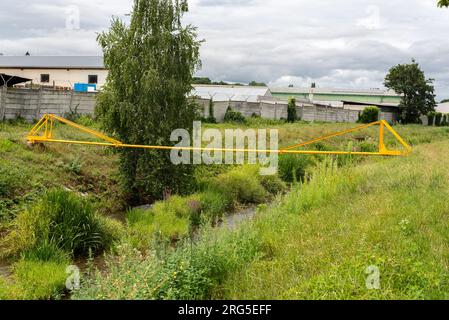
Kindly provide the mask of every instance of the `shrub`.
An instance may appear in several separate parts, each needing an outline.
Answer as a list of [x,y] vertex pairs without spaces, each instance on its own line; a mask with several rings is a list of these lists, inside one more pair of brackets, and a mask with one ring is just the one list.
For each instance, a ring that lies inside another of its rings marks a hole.
[[428,120],[428,126],[433,126],[434,124],[436,113],[437,112],[432,112],[434,111],[430,112],[427,114]]
[[261,184],[268,193],[272,195],[276,195],[286,191],[287,187],[285,183],[281,180],[279,176],[275,175],[268,175],[266,176],[260,176],[260,182]]
[[205,120],[209,123],[217,123],[217,121],[214,114],[214,104],[213,99],[210,99],[209,104],[209,115],[207,119]]
[[13,222],[13,226],[12,230],[5,238],[2,242],[4,248],[3,255],[14,255],[20,253],[50,244],[66,252],[71,255],[87,255],[90,250],[96,252],[111,245],[114,235],[110,234],[111,230],[108,225],[105,225],[105,220],[97,215],[88,201],[80,198],[72,193],[56,189],[47,192],[41,201],[34,207],[18,215]]
[[226,199],[226,203],[231,206],[237,202],[245,204],[252,203],[260,203],[264,200],[266,193],[259,180],[258,181],[259,173],[259,168],[255,166],[242,166],[244,167],[234,169],[226,173],[220,175],[210,181],[209,186],[210,190],[220,193]]
[[307,168],[312,165],[312,161],[310,157],[303,155],[286,154],[280,156],[279,161],[279,174],[282,180],[289,183],[300,182],[304,179],[306,172]]
[[209,191],[207,191],[198,195],[202,204],[202,211],[205,219],[210,220],[213,224],[217,222],[220,218],[222,218],[225,212],[227,205],[226,200],[220,193]]
[[87,115],[80,115],[80,116],[76,118],[76,123],[77,123],[83,126],[88,127],[93,127],[95,124],[95,120],[91,117],[93,116]]
[[442,120],[443,114],[439,112],[438,111],[435,115],[435,126],[441,126],[441,122]]
[[368,107],[363,110],[360,116],[360,122],[363,123],[370,123],[375,122],[379,120],[380,110],[378,107],[373,107]]
[[79,157],[77,157],[73,159],[66,165],[67,172],[68,171],[75,174],[75,175],[79,175],[81,174],[82,164]]
[[290,122],[294,122],[298,119],[296,107],[296,99],[294,98],[290,98],[288,104],[288,112],[287,121]]
[[246,119],[240,112],[232,110],[231,106],[230,108],[229,106],[226,112],[224,120],[225,122],[238,123],[245,123],[246,121]]
[[447,126],[449,124],[448,121],[448,115],[446,114],[444,114],[442,119],[441,126]]

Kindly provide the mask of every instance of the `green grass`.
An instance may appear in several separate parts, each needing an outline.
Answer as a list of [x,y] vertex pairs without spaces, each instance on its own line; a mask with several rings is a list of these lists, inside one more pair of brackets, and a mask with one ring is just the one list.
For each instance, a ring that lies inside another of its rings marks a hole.
[[[325,161],[312,172],[310,181],[297,185],[277,204],[262,210],[255,221],[245,223],[236,229],[204,230],[196,245],[187,244],[160,258],[152,255],[134,260],[132,271],[126,271],[131,268],[129,258],[113,262],[107,275],[95,274],[76,298],[105,299],[298,299],[447,299],[449,290],[449,226],[448,222],[449,164],[445,152],[449,147],[448,141],[419,146],[409,158],[377,159],[367,163],[340,168],[332,161]],[[367,290],[365,269],[373,265],[380,269],[381,290]],[[120,283],[120,290],[115,289],[111,283]]]
[[65,282],[67,278],[66,267],[69,265],[65,263],[21,260],[13,265],[13,270],[12,283],[0,278],[0,300],[40,300],[59,299],[65,288]]
[[[412,157],[369,163],[358,167],[336,170],[331,167],[322,167],[315,173],[311,182],[296,188],[286,197],[281,206],[266,211],[249,229],[257,232],[267,258],[254,260],[248,265],[232,275],[216,293],[215,298],[238,299],[447,299],[449,295],[448,213],[449,207],[447,200],[449,187],[448,176],[449,162],[444,155],[449,145],[447,141],[417,148]],[[381,273],[381,290],[368,290],[365,284],[366,278],[365,269],[372,265],[377,266]]]
[[[91,195],[99,205],[101,205],[105,214],[115,214],[120,211],[122,207],[121,193],[118,172],[118,166],[117,157],[111,153],[109,149],[69,145],[51,144],[40,147],[29,148],[26,143],[26,136],[32,125],[18,122],[12,124],[0,123],[0,223],[11,220],[16,215],[38,200],[47,190],[56,187],[64,187],[80,193]],[[93,140],[88,136],[66,126],[58,124],[56,138],[62,138]]]
[[[0,280],[0,298],[19,299],[56,299],[63,289],[62,270],[75,252],[86,254],[89,248],[101,250],[115,239],[121,239],[122,246],[108,259],[107,272],[98,272],[91,275],[75,298],[124,299],[205,299],[209,298],[270,299],[419,299],[448,298],[448,240],[447,207],[449,162],[445,157],[449,129],[423,126],[395,126],[396,130],[417,148],[411,157],[394,159],[350,157],[336,157],[333,161],[321,156],[302,158],[285,157],[280,160],[280,175],[288,182],[301,181],[307,172],[305,183],[293,184],[291,192],[280,200],[274,196],[285,191],[287,186],[277,177],[261,177],[256,166],[201,166],[196,169],[197,194],[184,197],[173,196],[167,201],[159,202],[149,211],[131,210],[126,214],[127,226],[124,231],[119,223],[97,214],[124,214],[116,156],[103,148],[62,145],[51,145],[29,149],[23,140],[30,126],[18,124],[0,124],[0,217],[3,242],[1,250],[18,259],[13,268],[11,278]],[[220,129],[239,127],[254,128],[265,127],[279,129],[281,148],[337,131],[352,128],[355,124],[287,123],[252,119],[244,125],[222,124],[205,126]],[[378,132],[374,128],[310,146],[314,149],[374,151]],[[234,230],[211,228],[227,212],[243,204],[255,205],[275,200],[271,206],[261,206],[256,220],[244,223]],[[90,203],[55,207],[50,204],[49,216],[40,201],[52,187],[65,187],[88,196],[85,200]],[[366,268],[375,264],[381,271],[381,291],[370,291],[365,288]],[[62,125],[56,127],[61,138],[86,139],[84,135]],[[390,134],[385,142],[391,149],[399,146]],[[169,244],[170,250],[158,250],[161,243]],[[97,126],[91,119],[81,119],[89,126]],[[40,268],[47,276],[45,281],[38,277]],[[145,252],[144,257],[133,247]]]
[[7,257],[14,256],[32,250],[37,250],[42,247],[45,251],[52,246],[61,250],[72,256],[86,256],[90,252],[96,252],[110,246],[115,237],[114,230],[110,230],[111,224],[104,224],[105,220],[98,215],[88,200],[82,199],[70,192],[56,189],[48,192],[39,203],[32,208],[19,214],[12,222],[12,228],[0,243],[0,254]]
[[167,243],[174,244],[184,239],[191,237],[199,227],[207,225],[216,225],[221,218],[228,212],[232,212],[233,208],[237,206],[252,204],[259,204],[272,198],[276,195],[286,190],[285,184],[276,176],[259,176],[259,166],[243,166],[204,180],[202,187],[204,191],[186,197],[172,196],[168,200],[156,202],[151,209],[145,211],[137,209],[129,210],[126,215],[128,230],[126,242],[130,243],[133,247],[146,252],[157,243]]

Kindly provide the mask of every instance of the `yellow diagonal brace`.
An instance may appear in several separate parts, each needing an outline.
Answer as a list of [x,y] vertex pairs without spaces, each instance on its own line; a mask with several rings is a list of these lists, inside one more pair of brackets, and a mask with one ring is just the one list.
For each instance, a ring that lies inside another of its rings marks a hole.
[[[359,126],[355,128],[332,134],[327,135],[316,139],[280,150],[261,150],[239,149],[211,148],[179,147],[142,145],[137,145],[125,144],[96,131],[77,124],[73,122],[58,116],[45,114],[42,118],[34,127],[30,132],[27,139],[32,143],[37,142],[60,143],[69,144],[88,145],[123,148],[133,148],[163,150],[179,150],[202,151],[229,152],[269,153],[285,154],[328,155],[349,155],[372,156],[396,156],[407,155],[412,149],[386,121],[380,121],[365,125]],[[383,127],[387,128],[407,150],[405,154],[400,151],[390,151],[385,148],[380,148],[379,152],[331,151],[292,150],[292,149],[311,144],[334,137],[339,136],[369,127],[381,124],[381,147],[383,140]],[[77,141],[60,139],[53,139],[53,121],[55,120],[62,122],[85,133],[90,134],[106,142]],[[45,127],[45,132],[43,136],[37,135],[44,125]]]
[[377,122],[376,122],[360,126],[350,129],[320,137],[320,138],[313,139],[313,140],[298,144],[286,148],[283,150],[289,150],[294,149],[312,144],[318,142],[325,140],[327,140],[334,137],[340,136],[360,130],[373,126],[377,125],[381,122],[379,121]]

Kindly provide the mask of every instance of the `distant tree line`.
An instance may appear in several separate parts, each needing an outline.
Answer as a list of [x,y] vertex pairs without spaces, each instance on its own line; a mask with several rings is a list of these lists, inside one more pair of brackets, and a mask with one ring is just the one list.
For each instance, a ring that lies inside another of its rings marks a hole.
[[[240,86],[246,86],[245,84],[237,83],[230,83],[222,81],[216,82],[218,81],[212,81],[210,78],[206,77],[194,77],[193,80],[193,84],[215,85],[220,85],[227,86],[225,85]],[[247,85],[250,86],[254,86],[267,87],[267,84],[263,82],[252,81]]]

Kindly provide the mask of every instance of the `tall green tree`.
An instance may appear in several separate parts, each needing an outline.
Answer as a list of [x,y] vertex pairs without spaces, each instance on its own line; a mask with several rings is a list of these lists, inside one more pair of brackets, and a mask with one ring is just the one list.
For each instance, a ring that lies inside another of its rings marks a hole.
[[426,79],[424,73],[420,68],[419,64],[413,59],[411,64],[400,64],[390,69],[388,74],[385,79],[385,86],[393,90],[402,95],[400,106],[401,118],[404,123],[418,123],[421,115],[426,115],[430,112],[435,110],[436,104],[433,83],[433,79]]
[[[135,0],[131,20],[129,25],[114,17],[109,31],[102,33],[98,36],[98,41],[103,50],[105,65],[109,71],[107,82],[98,99],[97,106],[97,115],[102,121],[105,130],[124,143],[144,145],[174,145],[170,140],[171,131],[181,128],[192,131],[193,122],[197,115],[197,105],[187,97],[192,90],[193,74],[200,66],[199,52],[201,41],[197,40],[196,28],[190,25],[182,25],[182,17],[188,10],[187,0]],[[175,166],[170,162],[170,152],[153,150],[129,149],[120,151],[121,172],[130,198],[134,202],[148,201],[162,197],[163,192],[180,193],[187,188],[191,180],[192,168],[188,166]]]
[[438,3],[438,7],[449,7],[449,0],[439,0]]

